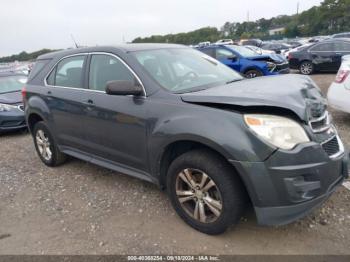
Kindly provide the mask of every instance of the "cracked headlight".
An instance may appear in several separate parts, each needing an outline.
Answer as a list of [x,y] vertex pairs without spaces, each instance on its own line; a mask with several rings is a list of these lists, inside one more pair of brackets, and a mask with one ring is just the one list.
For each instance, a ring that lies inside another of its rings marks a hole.
[[252,114],[245,114],[244,117],[245,122],[252,131],[259,137],[278,148],[289,150],[294,148],[297,145],[301,143],[309,142],[310,140],[302,126],[294,120],[284,117],[272,115]]
[[271,62],[266,62],[267,64],[267,68],[268,66],[269,71],[273,71],[276,67],[276,64]]
[[1,104],[0,102],[0,112],[5,112],[9,111],[13,109],[17,109],[17,106],[5,104]]

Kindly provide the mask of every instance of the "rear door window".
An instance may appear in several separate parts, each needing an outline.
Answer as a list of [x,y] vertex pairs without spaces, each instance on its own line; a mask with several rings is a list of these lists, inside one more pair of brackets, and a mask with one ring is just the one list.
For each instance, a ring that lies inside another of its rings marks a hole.
[[335,48],[336,52],[350,52],[350,43],[344,42],[338,42],[336,43],[335,44]]
[[218,60],[227,59],[228,59],[234,56],[234,54],[230,51],[226,49],[221,48],[217,48],[219,49],[216,49],[216,57]]
[[215,53],[213,48],[205,48],[201,50],[201,51],[209,56],[214,57],[215,57]]
[[334,44],[332,43],[322,43],[317,45],[312,48],[311,47],[311,51],[316,52],[333,52],[334,50]]
[[86,56],[84,55],[78,55],[76,56],[68,57],[61,60],[50,74],[47,79],[47,83],[50,85],[56,86],[76,88],[82,88],[83,73],[83,69]]

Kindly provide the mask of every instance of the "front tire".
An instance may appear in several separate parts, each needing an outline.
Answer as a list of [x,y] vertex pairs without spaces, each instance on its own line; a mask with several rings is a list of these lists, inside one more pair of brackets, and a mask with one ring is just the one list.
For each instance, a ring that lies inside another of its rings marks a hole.
[[244,75],[245,75],[245,77],[249,79],[263,76],[263,73],[261,71],[254,69],[246,71]]
[[183,220],[192,227],[201,232],[212,235],[223,233],[230,225],[238,223],[244,210],[246,203],[245,190],[238,176],[227,162],[219,156],[207,150],[195,150],[186,153],[175,159],[169,167],[167,181],[167,191],[174,209]]
[[57,166],[63,164],[66,160],[66,155],[59,151],[58,147],[54,140],[52,135],[49,129],[45,123],[41,121],[41,122],[36,123],[33,129],[33,137],[36,150],[40,158],[45,165],[52,167]]
[[299,70],[301,74],[306,75],[311,75],[314,71],[314,66],[312,62],[310,61],[303,61],[300,65]]

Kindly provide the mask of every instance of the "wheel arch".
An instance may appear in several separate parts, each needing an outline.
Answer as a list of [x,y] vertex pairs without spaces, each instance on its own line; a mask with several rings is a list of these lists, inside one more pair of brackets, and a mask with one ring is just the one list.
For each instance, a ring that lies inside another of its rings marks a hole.
[[36,112],[32,112],[28,114],[27,121],[28,127],[30,132],[32,132],[35,125],[37,123],[41,121],[44,121],[44,119],[42,115]]
[[242,183],[245,187],[245,185],[239,174],[238,170],[228,161],[229,157],[227,153],[222,149],[213,143],[206,141],[205,142],[192,139],[186,139],[182,140],[173,141],[166,146],[160,155],[158,165],[159,184],[162,189],[166,189],[166,184],[167,172],[169,167],[173,160],[174,160],[179,156],[189,151],[197,149],[201,149],[209,151],[217,155],[224,161],[232,168],[233,172],[237,173],[237,174],[242,181]]
[[248,73],[247,72],[251,70],[255,70],[261,72],[262,75],[265,75],[264,71],[258,67],[256,66],[249,66],[245,68],[242,70],[243,75],[244,74]]

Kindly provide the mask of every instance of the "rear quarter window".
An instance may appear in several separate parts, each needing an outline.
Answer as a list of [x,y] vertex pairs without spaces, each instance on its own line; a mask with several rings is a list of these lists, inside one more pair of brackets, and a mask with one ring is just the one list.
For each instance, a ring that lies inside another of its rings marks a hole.
[[31,80],[32,79],[41,72],[43,68],[47,65],[50,60],[37,60],[34,65],[28,77],[28,80]]

